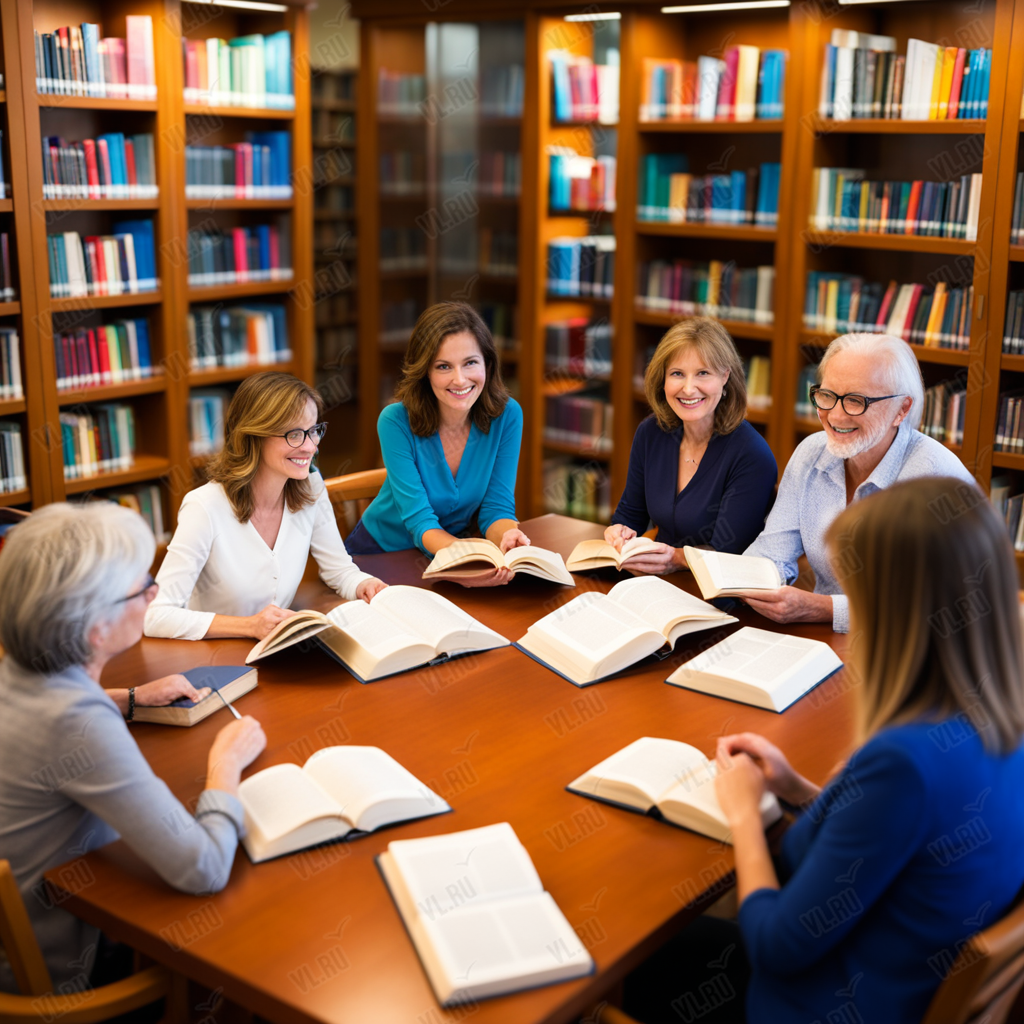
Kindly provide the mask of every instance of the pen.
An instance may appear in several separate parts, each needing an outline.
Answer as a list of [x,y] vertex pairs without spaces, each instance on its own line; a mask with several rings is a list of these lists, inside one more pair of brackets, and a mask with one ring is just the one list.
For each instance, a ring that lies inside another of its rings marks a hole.
[[236,719],[241,719],[242,716],[236,710],[231,703],[226,700],[220,690],[216,690],[217,694]]

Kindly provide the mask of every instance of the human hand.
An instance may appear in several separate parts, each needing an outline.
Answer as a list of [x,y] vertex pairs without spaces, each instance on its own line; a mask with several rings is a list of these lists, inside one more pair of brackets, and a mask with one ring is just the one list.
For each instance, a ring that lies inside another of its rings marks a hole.
[[768,790],[790,803],[799,806],[816,797],[821,790],[794,770],[781,750],[761,735],[753,733],[741,733],[721,737],[717,743],[716,758],[734,757],[741,753],[748,755],[762,772]]
[[139,686],[135,688],[135,706],[157,707],[165,706],[179,699],[187,699],[197,702],[208,696],[212,692],[208,686],[198,690],[183,674],[172,674]]
[[511,581],[514,575],[511,569],[501,567],[474,577],[459,580],[460,585],[470,588],[499,586],[507,584]]
[[681,550],[668,545],[659,543],[655,548],[646,550],[642,553],[629,558],[621,565],[623,569],[635,575],[664,575],[678,570],[681,566]]
[[529,538],[518,528],[511,528],[503,533],[499,547],[503,554],[516,546],[528,546],[531,542]]
[[817,594],[790,586],[783,586],[775,590],[760,590],[740,591],[731,595],[739,598],[760,614],[778,623],[803,622],[833,622],[833,603],[830,595]]
[[715,780],[715,792],[730,827],[735,828],[742,822],[754,819],[760,820],[760,803],[766,784],[764,773],[749,755],[741,751],[733,756],[719,747],[716,756],[718,770]]
[[215,737],[208,756],[208,766],[206,788],[220,790],[233,794],[237,792],[241,771],[246,767],[266,748],[266,737],[258,721],[250,716],[244,716],[224,726]]
[[281,622],[291,617],[296,613],[290,610],[283,609],[273,604],[270,604],[247,620],[247,635],[259,640],[264,638]]
[[363,581],[356,587],[356,598],[369,603],[375,595],[387,587],[386,583],[374,577]]
[[604,540],[620,552],[624,544],[637,536],[636,531],[623,524],[613,524],[605,529],[604,534]]

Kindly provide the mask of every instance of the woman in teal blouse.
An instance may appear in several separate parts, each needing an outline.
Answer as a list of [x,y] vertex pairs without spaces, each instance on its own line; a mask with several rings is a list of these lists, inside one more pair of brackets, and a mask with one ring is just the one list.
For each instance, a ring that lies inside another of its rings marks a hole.
[[[531,543],[517,526],[514,492],[522,434],[522,410],[503,385],[492,335],[478,313],[465,303],[443,302],[430,307],[419,318],[412,333],[396,392],[398,401],[382,409],[377,428],[388,479],[345,544],[353,555],[417,548],[431,555],[476,529],[504,550]],[[472,585],[497,585],[509,582],[512,572],[500,569]]]

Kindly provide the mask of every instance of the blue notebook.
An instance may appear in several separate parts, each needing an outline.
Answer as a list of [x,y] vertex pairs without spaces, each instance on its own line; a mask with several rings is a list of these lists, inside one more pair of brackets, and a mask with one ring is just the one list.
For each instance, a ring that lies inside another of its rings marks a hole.
[[164,707],[143,707],[136,705],[133,721],[148,722],[180,726],[192,726],[220,709],[226,709],[226,702],[231,703],[257,686],[257,670],[248,666],[218,666],[195,667],[181,673],[199,690],[209,686],[213,692],[198,702],[184,698]]

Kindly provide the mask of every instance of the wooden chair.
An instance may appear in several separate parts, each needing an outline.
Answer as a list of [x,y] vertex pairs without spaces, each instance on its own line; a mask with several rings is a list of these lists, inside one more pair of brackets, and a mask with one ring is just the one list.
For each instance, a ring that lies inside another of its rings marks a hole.
[[348,536],[371,501],[379,492],[386,478],[386,470],[382,468],[363,471],[325,479],[328,496],[335,510],[340,532],[343,538]]
[[[93,989],[62,994],[54,993],[50,975],[32,929],[26,909],[7,860],[0,860],[0,942],[11,965],[20,996],[0,992],[0,1020],[7,1024],[45,1024],[59,1018],[62,1024],[94,1024],[147,1005],[171,995],[172,974],[161,966],[150,967],[120,981]],[[169,1021],[172,1016],[169,999],[163,1021]]]

